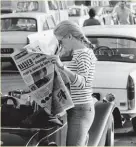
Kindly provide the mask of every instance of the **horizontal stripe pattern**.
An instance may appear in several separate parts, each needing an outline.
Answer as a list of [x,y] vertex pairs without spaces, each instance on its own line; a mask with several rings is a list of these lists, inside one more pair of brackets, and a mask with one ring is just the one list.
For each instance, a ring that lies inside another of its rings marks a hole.
[[79,49],[74,51],[73,53],[73,57],[71,61],[66,65],[70,70],[76,73],[76,75],[75,79],[73,83],[71,83],[71,93],[72,99],[75,105],[76,104],[80,104],[84,103],[93,102],[92,95],[92,82],[94,78],[95,65],[96,59],[96,58],[92,50],[87,48],[83,49]]

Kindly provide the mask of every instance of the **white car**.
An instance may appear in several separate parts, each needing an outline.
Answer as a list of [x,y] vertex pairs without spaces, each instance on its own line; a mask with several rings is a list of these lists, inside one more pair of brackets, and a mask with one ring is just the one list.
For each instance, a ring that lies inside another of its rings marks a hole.
[[14,52],[16,49],[20,49],[24,47],[26,45],[32,42],[31,38],[27,35],[30,35],[34,33],[38,33],[39,35],[37,36],[40,41],[40,38],[44,39],[46,42],[53,38],[54,37],[53,32],[53,30],[56,25],[52,15],[38,12],[37,13],[33,12],[27,12],[25,13],[19,13],[3,14],[1,17],[1,59],[3,60],[7,60],[5,59],[10,58],[10,54]]
[[89,13],[88,15],[89,8],[85,6],[82,5],[78,6],[74,5],[74,6],[69,7],[68,14],[69,12],[69,20],[74,22],[77,23],[81,28],[83,25],[85,20],[89,18]]
[[[110,26],[98,26],[84,27],[83,29],[86,35],[92,43],[94,43],[97,47],[95,51],[94,51],[98,60],[96,66],[96,70],[95,77],[93,83],[94,83],[93,88],[95,94],[101,99],[105,94],[110,93],[114,94],[116,98],[115,100],[116,104],[120,110],[121,114],[126,118],[133,118],[132,121],[136,116],[136,32],[136,26],[132,25],[124,25],[126,26],[120,25],[121,26],[116,25],[112,25]],[[136,124],[132,126],[135,128]]]
[[[99,26],[95,25],[97,26],[89,26],[83,27],[83,30],[88,39],[97,47],[94,50],[94,52],[98,60],[97,59],[96,66],[96,70],[94,75],[93,88],[93,95],[99,100],[103,100],[103,99],[107,93],[112,93],[115,97],[115,103],[116,105],[119,109],[119,113],[117,112],[115,116],[116,116],[115,120],[123,120],[122,117],[129,119],[127,118],[132,118],[135,130],[136,130],[136,120],[134,124],[134,118],[136,118],[136,32],[136,26],[130,25],[131,26],[124,25],[126,26],[110,25],[111,26],[103,25]],[[71,59],[70,57],[66,58],[66,56],[63,56],[62,60],[67,61],[66,59]],[[120,114],[123,116],[121,117],[120,118]]]

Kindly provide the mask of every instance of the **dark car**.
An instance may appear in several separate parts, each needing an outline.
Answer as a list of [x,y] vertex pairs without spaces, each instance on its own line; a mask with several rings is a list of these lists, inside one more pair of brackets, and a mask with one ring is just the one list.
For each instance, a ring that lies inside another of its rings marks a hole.
[[[25,89],[26,87],[14,63],[15,62],[8,61],[6,62],[2,62],[1,85],[2,94],[1,113],[2,118],[1,129],[1,146],[52,146],[56,145],[61,146],[65,146],[66,141],[66,137],[67,123],[66,114],[61,117],[51,116],[53,115],[48,115],[45,111],[32,101],[28,103],[20,103],[20,101],[25,95],[25,94],[29,95],[29,93],[24,93],[21,91],[16,90],[19,89]],[[88,146],[114,146],[114,126],[118,128],[121,124],[120,120],[117,114],[118,114],[119,110],[115,106],[114,101],[110,102],[106,100],[102,100],[100,101],[96,101],[95,106],[96,113],[95,114],[95,118],[92,126],[89,131],[89,135]]]

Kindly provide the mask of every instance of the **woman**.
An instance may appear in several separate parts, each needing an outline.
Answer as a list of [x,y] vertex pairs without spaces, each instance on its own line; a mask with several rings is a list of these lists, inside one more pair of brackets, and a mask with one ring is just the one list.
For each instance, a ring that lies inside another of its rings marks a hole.
[[[89,41],[84,35],[79,27],[75,24],[69,21],[63,21],[54,29],[54,33],[59,43],[62,47],[65,53],[69,53],[73,56],[71,61],[66,65],[63,64],[60,59],[58,55],[54,55],[51,59],[52,63],[56,64],[59,68],[65,72],[69,78],[71,82],[70,84],[71,92],[71,96],[75,107],[67,111],[68,130],[67,131],[67,140],[66,145],[69,146],[84,146],[85,144],[89,129],[91,126],[94,119],[95,112],[94,111],[94,105],[92,95],[92,86],[93,76],[95,69],[95,64],[96,58],[91,48],[87,48],[90,46],[93,47],[91,43]],[[63,54],[63,52],[60,53]]]

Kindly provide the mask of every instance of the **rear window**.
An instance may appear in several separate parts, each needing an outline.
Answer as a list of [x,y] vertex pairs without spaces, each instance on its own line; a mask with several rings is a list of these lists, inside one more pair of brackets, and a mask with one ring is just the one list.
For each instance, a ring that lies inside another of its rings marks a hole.
[[25,31],[36,32],[37,30],[37,23],[36,19],[30,18],[2,18],[1,21],[1,30],[2,32],[13,31]]
[[21,1],[23,2],[18,2],[17,5],[17,11],[20,12],[28,12],[31,11],[29,12],[33,11],[37,11],[39,7],[39,5],[37,1]]

